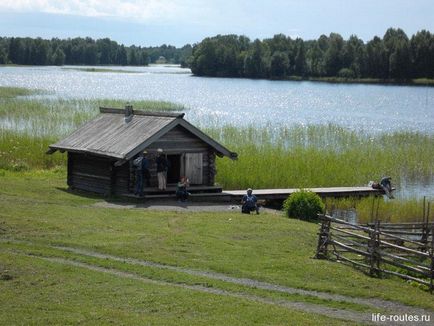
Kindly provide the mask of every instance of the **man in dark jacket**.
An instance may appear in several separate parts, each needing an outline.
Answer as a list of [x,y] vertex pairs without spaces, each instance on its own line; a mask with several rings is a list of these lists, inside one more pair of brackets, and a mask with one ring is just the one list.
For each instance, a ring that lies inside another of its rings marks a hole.
[[135,195],[142,196],[143,196],[143,186],[144,178],[146,181],[146,185],[149,186],[150,184],[150,174],[148,169],[149,167],[149,163],[145,155],[146,152],[142,152],[144,153],[140,153],[138,157],[133,161],[133,164],[135,168],[136,182]]

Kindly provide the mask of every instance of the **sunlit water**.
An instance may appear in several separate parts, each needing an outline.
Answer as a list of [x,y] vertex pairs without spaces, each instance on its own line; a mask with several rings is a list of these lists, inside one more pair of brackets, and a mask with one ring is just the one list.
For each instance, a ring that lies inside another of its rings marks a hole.
[[189,108],[186,116],[189,120],[202,126],[228,124],[266,126],[264,125],[321,124],[333,123],[355,130],[370,132],[404,130],[419,131],[425,133],[434,133],[434,87],[426,87],[338,84],[310,82],[276,81],[227,78],[193,77],[189,70],[177,67],[155,66],[151,67],[106,67],[110,69],[121,69],[140,73],[88,72],[58,67],[0,67],[0,86],[16,86],[51,91],[55,96],[65,98],[112,98],[128,100],[150,99],[171,101],[182,104]]
[[[48,97],[93,99],[108,98],[121,99],[126,101],[148,99],[169,101],[181,104],[187,108],[186,119],[203,127],[221,126],[227,124],[242,126],[248,125],[273,127],[297,125],[327,124],[332,123],[354,130],[370,133],[399,131],[406,130],[430,134],[434,134],[434,87],[394,86],[320,83],[316,82],[275,81],[226,78],[193,77],[189,70],[174,66],[152,66],[150,67],[97,67],[102,68],[131,71],[136,73],[102,72],[90,72],[74,70],[81,67],[0,67],[0,86],[14,86],[50,91]],[[406,190],[401,192],[401,196],[408,197],[421,192],[434,198],[434,187],[431,183],[427,185],[405,185]]]

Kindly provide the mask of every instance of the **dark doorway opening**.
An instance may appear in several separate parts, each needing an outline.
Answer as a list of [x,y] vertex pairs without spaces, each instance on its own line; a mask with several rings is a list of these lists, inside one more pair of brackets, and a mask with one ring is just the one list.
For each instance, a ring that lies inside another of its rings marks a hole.
[[173,184],[178,182],[180,178],[181,162],[181,155],[167,155],[167,158],[169,163],[169,167],[167,175],[167,183],[169,184]]

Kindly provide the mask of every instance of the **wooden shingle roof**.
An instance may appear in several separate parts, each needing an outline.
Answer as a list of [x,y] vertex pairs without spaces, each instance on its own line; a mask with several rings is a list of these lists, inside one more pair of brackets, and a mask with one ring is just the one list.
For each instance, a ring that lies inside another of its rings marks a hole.
[[57,150],[64,151],[80,152],[115,158],[121,160],[128,160],[144,149],[163,135],[175,127],[180,125],[209,145],[214,148],[217,154],[235,159],[237,154],[233,153],[189,123],[183,119],[184,114],[172,113],[147,112],[134,110],[132,116],[126,120],[125,111],[121,109],[100,108],[101,114],[92,120],[86,123],[63,140],[49,146],[50,150],[46,153],[52,153]]

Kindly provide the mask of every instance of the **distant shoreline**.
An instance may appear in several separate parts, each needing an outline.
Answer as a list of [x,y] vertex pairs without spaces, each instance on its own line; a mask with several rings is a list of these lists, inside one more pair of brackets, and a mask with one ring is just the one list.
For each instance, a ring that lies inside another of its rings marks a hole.
[[227,78],[246,79],[257,80],[280,81],[296,81],[300,82],[305,81],[326,83],[335,84],[367,84],[380,85],[403,86],[427,86],[434,87],[434,79],[425,78],[421,78],[406,80],[383,79],[367,78],[355,78],[355,79],[336,77],[310,77],[290,76],[283,78],[253,78],[233,76],[217,76],[197,75],[193,74],[194,77],[221,78]]
[[381,79],[366,78],[354,79],[335,77],[312,77],[306,78],[298,77],[292,76],[294,77],[289,77],[285,80],[300,81],[307,81],[320,82],[342,84],[378,84],[382,85],[407,86],[434,86],[434,79],[422,78],[407,80]]

